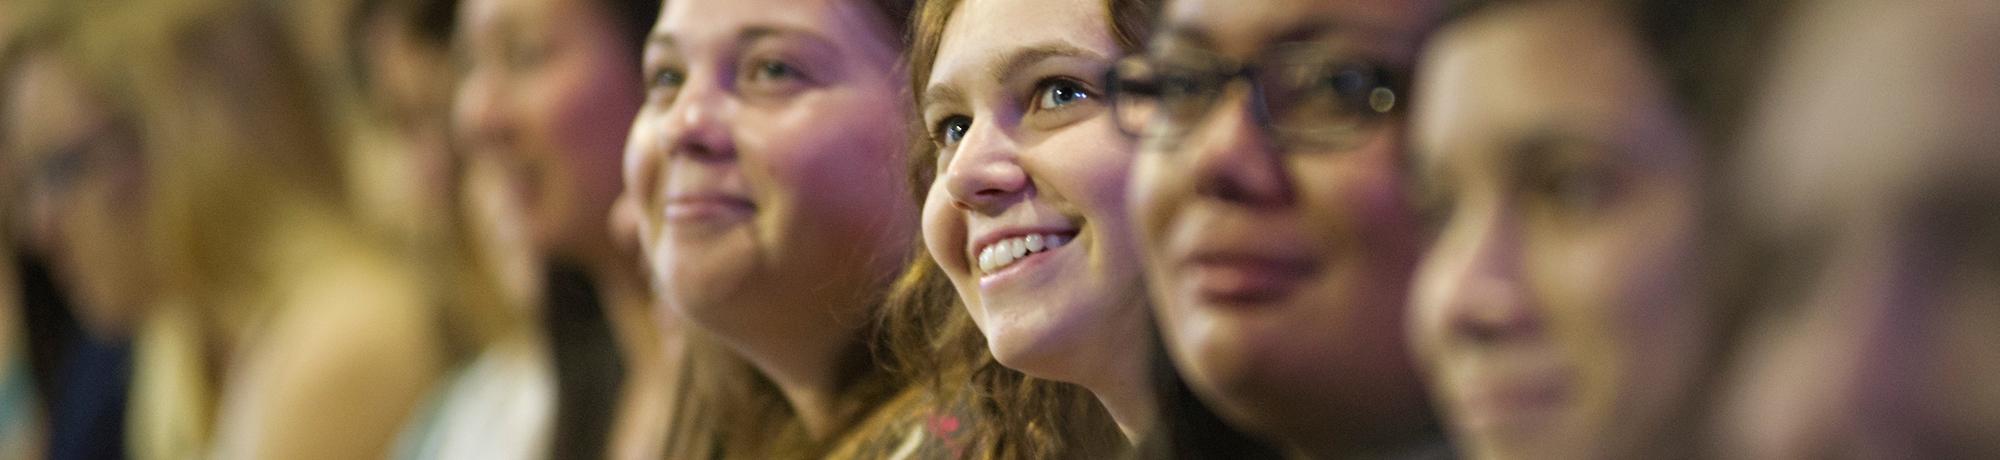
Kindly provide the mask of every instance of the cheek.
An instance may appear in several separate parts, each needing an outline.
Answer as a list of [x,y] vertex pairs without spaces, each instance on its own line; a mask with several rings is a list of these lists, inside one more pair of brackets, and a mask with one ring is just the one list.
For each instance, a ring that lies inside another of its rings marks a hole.
[[1306,202],[1300,205],[1307,226],[1319,235],[1321,257],[1348,268],[1369,286],[1365,291],[1384,297],[1366,301],[1402,304],[1421,244],[1415,216],[1403,194],[1403,186],[1393,162],[1397,151],[1387,144],[1378,144],[1347,156],[1290,157],[1287,168]]
[[569,75],[554,83],[559,89],[550,92],[559,109],[545,112],[557,117],[546,121],[552,128],[558,154],[569,166],[571,184],[581,189],[581,201],[570,204],[590,210],[604,210],[619,190],[621,160],[628,132],[642,97],[636,84],[623,77],[638,72],[609,61],[609,57],[590,55],[594,59],[583,65],[574,66],[568,71]]
[[[797,224],[854,237],[869,236],[906,245],[915,226],[916,209],[909,199],[902,169],[901,120],[891,107],[872,108],[836,94],[807,94],[783,108],[762,112],[747,112],[737,118],[738,155],[756,197],[797,213]],[[882,117],[854,117],[847,113],[881,113]]]
[[1710,340],[1710,317],[1693,295],[1694,218],[1681,199],[1649,192],[1632,203],[1605,215],[1590,228],[1569,232],[1539,231],[1528,251],[1530,281],[1550,312],[1554,340],[1579,364],[1586,367],[1601,390],[1625,400],[1625,410],[1656,410],[1696,370]]
[[1136,226],[1132,231],[1143,250],[1141,256],[1149,260],[1165,257],[1161,246],[1166,240],[1169,225],[1172,219],[1173,201],[1170,173],[1172,169],[1163,153],[1139,155],[1132,163],[1131,172],[1126,189],[1126,211],[1128,222]]
[[967,235],[963,214],[950,204],[950,198],[941,184],[933,184],[922,210],[923,214],[921,223],[925,244],[930,253],[955,282],[961,281],[969,272],[969,262],[966,255]]
[[1080,127],[1088,136],[1074,148],[1065,148],[1056,153],[1074,152],[1074,159],[1064,162],[1074,166],[1065,166],[1063,172],[1073,172],[1067,176],[1069,181],[1075,183],[1081,195],[1070,197],[1082,205],[1108,228],[1117,232],[1109,237],[1119,240],[1130,240],[1129,223],[1133,221],[1127,202],[1127,190],[1132,188],[1134,157],[1130,144],[1112,139],[1105,139],[1096,134],[1115,132],[1114,128],[1093,123]]
[[1410,307],[1406,314],[1406,328],[1414,358],[1427,367],[1438,365],[1448,340],[1447,313],[1448,303],[1458,288],[1458,273],[1463,265],[1462,257],[1463,251],[1452,248],[1447,238],[1437,247],[1423,256],[1411,282]]

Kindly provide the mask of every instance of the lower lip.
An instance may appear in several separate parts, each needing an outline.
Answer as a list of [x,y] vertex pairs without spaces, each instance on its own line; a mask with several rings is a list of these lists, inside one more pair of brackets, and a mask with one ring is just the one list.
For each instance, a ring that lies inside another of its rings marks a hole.
[[738,219],[750,214],[754,208],[746,200],[719,199],[692,199],[671,201],[664,206],[663,214],[666,221],[682,223],[710,223]]
[[989,290],[1039,269],[1040,265],[1048,263],[1052,256],[1062,253],[1077,245],[1076,236],[1070,236],[1071,240],[1062,246],[1027,255],[1023,258],[1019,259],[995,272],[983,274],[979,279],[979,284],[982,290]]
[[1489,380],[1476,380],[1470,383],[1472,389],[1460,401],[1459,418],[1468,430],[1480,432],[1517,433],[1538,433],[1552,428],[1547,425],[1569,397],[1569,387],[1557,378],[1547,377],[1524,382],[1512,382],[1502,383]]
[[1256,308],[1281,302],[1289,298],[1314,270],[1310,264],[1302,262],[1266,260],[1235,260],[1219,262],[1196,262],[1186,268],[1187,285],[1193,288],[1197,297],[1206,304],[1236,308]]

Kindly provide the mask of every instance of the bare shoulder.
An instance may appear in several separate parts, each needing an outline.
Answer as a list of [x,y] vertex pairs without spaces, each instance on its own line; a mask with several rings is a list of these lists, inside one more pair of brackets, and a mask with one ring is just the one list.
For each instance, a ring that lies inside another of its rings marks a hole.
[[351,458],[383,456],[406,420],[442,373],[444,352],[428,299],[411,273],[384,262],[380,254],[328,251],[331,257],[291,279],[272,297],[278,303],[256,333],[250,336],[235,361],[219,418],[218,449],[224,458]]

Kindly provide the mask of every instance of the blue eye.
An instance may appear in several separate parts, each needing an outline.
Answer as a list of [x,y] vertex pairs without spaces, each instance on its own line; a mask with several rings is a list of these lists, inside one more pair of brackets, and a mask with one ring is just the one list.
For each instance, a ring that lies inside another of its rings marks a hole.
[[1077,83],[1073,81],[1057,79],[1041,84],[1038,94],[1036,109],[1053,109],[1091,98],[1092,96]]
[[940,121],[933,130],[934,141],[941,147],[949,147],[957,145],[968,134],[971,120],[962,116],[952,116]]

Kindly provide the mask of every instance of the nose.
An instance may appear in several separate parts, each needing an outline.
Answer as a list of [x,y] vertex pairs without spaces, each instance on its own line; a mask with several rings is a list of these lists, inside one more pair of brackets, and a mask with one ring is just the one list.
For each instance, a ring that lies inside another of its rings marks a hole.
[[1247,89],[1238,89],[1227,92],[1214,110],[1187,138],[1186,154],[1190,155],[1195,191],[1200,195],[1229,202],[1258,207],[1278,207],[1292,204],[1295,199],[1294,187],[1285,169],[1280,151],[1261,126]]
[[734,139],[730,129],[730,121],[734,108],[726,92],[702,78],[691,76],[689,80],[673,98],[649,100],[639,111],[628,139],[625,162],[627,192],[641,209],[655,209],[662,198],[666,169],[676,160],[716,163],[733,162],[736,157]]
[[453,131],[459,142],[474,153],[488,151],[511,143],[515,132],[506,94],[501,79],[487,71],[474,68],[460,84],[452,112]]
[[1477,343],[1488,343],[1519,339],[1539,333],[1542,324],[1523,279],[1522,246],[1518,219],[1509,201],[1503,199],[1477,215],[1466,216],[1448,224],[1442,241],[1431,256],[1439,266],[1434,279],[1424,282],[1427,287],[1435,290],[1433,312],[1445,335],[1453,340]]
[[958,151],[948,163],[942,179],[955,207],[964,210],[990,214],[997,213],[1021,197],[1031,186],[1029,176],[1019,163],[1018,148],[1009,136],[994,122],[974,122],[967,134],[956,147]]
[[736,154],[730,123],[735,107],[726,89],[720,83],[719,78],[710,78],[700,75],[690,75],[688,80],[672,101],[666,112],[661,126],[668,154],[700,161],[729,161],[734,159]]

